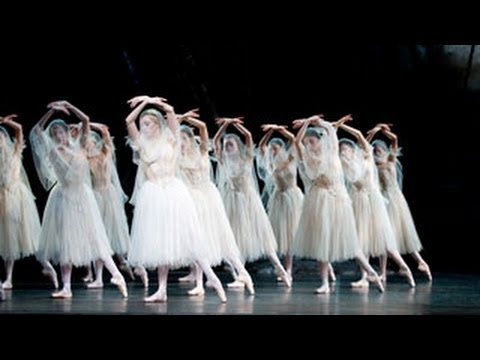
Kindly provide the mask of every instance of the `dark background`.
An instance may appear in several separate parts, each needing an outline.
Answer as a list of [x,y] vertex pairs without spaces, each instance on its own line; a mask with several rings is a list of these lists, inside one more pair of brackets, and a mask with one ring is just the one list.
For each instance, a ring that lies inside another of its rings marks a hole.
[[[101,46],[81,42],[72,47],[62,44],[25,43],[4,47],[0,62],[0,114],[17,113],[26,133],[43,114],[47,103],[60,99],[68,100],[89,114],[93,120],[106,123],[115,137],[119,172],[126,192],[131,193],[136,169],[131,161],[131,151],[123,144],[126,133],[124,120],[129,111],[126,101],[133,96],[145,94],[165,96],[179,113],[200,106],[203,119],[208,122],[211,137],[216,129],[213,120],[215,116],[246,116],[246,126],[253,132],[256,141],[260,140],[260,124],[266,122],[290,123],[293,119],[322,112],[329,121],[352,112],[355,126],[366,132],[378,122],[393,122],[403,150],[404,191],[412,210],[423,245],[425,258],[434,271],[479,273],[477,254],[480,249],[477,229],[480,222],[478,207],[479,187],[473,173],[480,161],[476,137],[480,100],[477,93],[464,87],[464,73],[442,62],[442,45],[325,44],[298,40],[267,40],[251,38],[228,41],[214,41],[137,45],[104,42]],[[30,148],[24,151],[24,162],[41,214],[47,197],[39,182],[32,163]],[[39,265],[32,261],[17,265],[15,279],[23,278],[31,266],[39,270]]]

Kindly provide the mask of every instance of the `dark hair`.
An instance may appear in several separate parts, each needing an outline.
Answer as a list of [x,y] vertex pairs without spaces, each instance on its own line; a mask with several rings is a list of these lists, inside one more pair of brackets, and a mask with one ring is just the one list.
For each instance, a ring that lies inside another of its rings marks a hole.
[[322,135],[323,137],[323,132],[318,129],[319,128],[310,127],[306,130],[304,138],[305,137],[314,137],[318,139],[321,139]]
[[185,125],[181,125],[180,127],[180,131],[186,134],[189,138],[194,139],[194,135],[193,131],[189,126]]

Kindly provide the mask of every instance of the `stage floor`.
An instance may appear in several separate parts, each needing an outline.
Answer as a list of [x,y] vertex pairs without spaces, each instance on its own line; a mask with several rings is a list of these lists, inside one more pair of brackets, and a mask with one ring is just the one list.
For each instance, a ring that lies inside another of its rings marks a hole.
[[[0,315],[18,315],[22,314],[53,315],[71,314],[76,315],[250,315],[428,315],[443,314],[466,315],[480,314],[480,276],[445,274],[434,274],[434,282],[430,284],[423,278],[417,278],[417,288],[411,289],[403,279],[395,275],[389,277],[386,292],[382,294],[372,285],[366,290],[355,290],[350,287],[351,276],[341,276],[335,285],[333,293],[326,295],[317,295],[313,293],[319,285],[318,279],[312,277],[295,280],[292,290],[276,283],[273,278],[255,278],[256,296],[250,296],[246,290],[227,290],[228,303],[221,304],[213,291],[208,289],[204,297],[189,297],[186,293],[193,285],[179,284],[174,280],[181,274],[172,274],[168,289],[168,303],[145,304],[143,300],[146,293],[139,282],[129,283],[129,299],[122,299],[116,288],[110,284],[99,290],[89,290],[79,283],[73,286],[74,299],[66,300],[50,299],[51,289],[28,284],[17,284],[14,290],[5,292],[4,299],[0,304]],[[155,292],[156,284],[152,282],[149,293]],[[222,280],[227,282],[228,278],[221,276]]]

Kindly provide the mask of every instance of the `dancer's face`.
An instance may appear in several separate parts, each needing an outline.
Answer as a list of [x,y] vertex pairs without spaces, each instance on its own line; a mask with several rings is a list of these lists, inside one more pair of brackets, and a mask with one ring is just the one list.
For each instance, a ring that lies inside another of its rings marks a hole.
[[374,150],[375,161],[380,163],[385,161],[387,156],[387,153],[384,148],[378,145],[375,145]]
[[341,157],[351,160],[353,156],[353,147],[347,144],[343,143],[340,145],[340,153]]
[[225,152],[229,154],[233,154],[238,153],[239,149],[237,144],[233,139],[229,138],[230,139],[225,140],[224,144]]
[[182,152],[184,152],[190,150],[192,147],[192,140],[185,132],[181,131],[180,135],[181,141],[181,148]]
[[61,126],[57,125],[56,125],[52,127],[51,131],[51,135],[53,139],[57,144],[61,144],[63,145],[67,143],[67,138],[68,138],[66,130]]
[[80,133],[80,127],[77,125],[71,125],[69,128],[70,134],[73,139],[77,139],[79,137]]
[[152,137],[160,133],[160,127],[157,120],[154,116],[150,115],[144,115],[140,120],[140,131],[141,133],[146,135],[148,137],[146,138]]
[[320,139],[316,138],[318,137],[310,136],[306,136],[303,141],[305,148],[306,146],[307,151],[318,152],[320,151]]
[[275,143],[271,143],[273,144],[270,144],[270,149],[273,157],[275,157],[279,154],[281,150],[281,146]]

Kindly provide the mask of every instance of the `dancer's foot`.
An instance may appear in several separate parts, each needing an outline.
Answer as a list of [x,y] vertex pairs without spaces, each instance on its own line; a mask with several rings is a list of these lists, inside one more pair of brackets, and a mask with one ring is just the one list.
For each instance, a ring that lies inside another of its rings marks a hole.
[[315,293],[318,294],[329,294],[330,292],[330,288],[328,284],[329,283],[322,285],[321,287],[316,289]]
[[329,277],[331,282],[335,283],[336,281],[336,276],[334,271],[332,267],[330,267],[329,270]]
[[118,287],[119,290],[124,298],[126,298],[128,297],[128,293],[125,280],[124,279],[122,275],[117,275],[119,276],[113,277],[111,278],[110,282]]
[[57,299],[68,299],[72,298],[72,294],[71,290],[67,290],[63,289],[60,291],[58,291],[51,294],[51,297]]
[[419,264],[418,269],[420,271],[424,273],[425,273],[429,280],[430,281],[432,281],[432,275],[429,267],[427,263],[424,262],[424,263]]
[[131,268],[127,263],[122,263],[124,264],[120,264],[118,268],[119,268],[119,270],[129,276],[131,280],[134,280],[134,275]]
[[51,270],[45,268],[42,270],[42,274],[48,277],[49,277],[53,284],[55,289],[58,289],[59,285],[56,271],[52,268]]
[[13,285],[11,281],[9,280],[6,281],[1,285],[2,289],[6,290],[10,290],[13,289]]
[[99,289],[104,287],[103,281],[101,280],[95,280],[95,281],[88,284],[87,283],[87,288],[90,289]]
[[188,295],[193,296],[203,296],[205,293],[204,287],[202,286],[196,286],[196,287],[188,291]]
[[224,290],[220,282],[220,281],[214,283],[210,281],[207,281],[206,284],[207,287],[212,288],[216,291],[217,295],[220,299],[222,303],[226,303],[227,302],[227,298]]
[[165,290],[158,290],[157,292],[152,295],[148,297],[144,298],[144,302],[150,303],[161,302],[166,302],[167,300],[167,295]]
[[[351,283],[351,287],[356,288],[368,288],[369,286],[369,281],[366,279],[368,278],[363,278],[358,281],[354,282]],[[378,277],[378,276],[374,278],[374,281],[379,278]]]
[[[386,283],[387,277],[386,279],[386,274],[378,274],[378,277],[382,283]],[[376,277],[372,275],[368,275],[370,276],[367,276],[367,280],[370,282],[374,283],[376,278]]]
[[227,287],[230,288],[243,288],[245,287],[245,283],[242,282],[238,280],[234,280],[236,281],[227,284]]
[[182,277],[181,276],[178,280],[179,282],[188,283],[194,283],[196,281],[196,277],[195,273],[191,272],[186,276]]
[[378,276],[374,276],[372,283],[378,288],[381,293],[385,292],[384,291],[384,287],[381,280],[379,276],[377,275]]
[[402,276],[406,277],[409,284],[411,288],[414,288],[416,286],[415,283],[413,276],[409,268],[404,268],[406,269],[400,269],[399,274]]
[[284,284],[289,288],[293,287],[292,286],[292,279],[286,272],[282,272],[280,275]]
[[250,294],[253,295],[255,294],[254,285],[250,275],[247,273],[243,274],[238,276],[238,281],[242,282],[247,288]]
[[135,275],[139,276],[143,284],[145,289],[147,289],[149,285],[148,272],[147,274],[146,268],[138,266],[140,267],[136,267],[134,271]]

